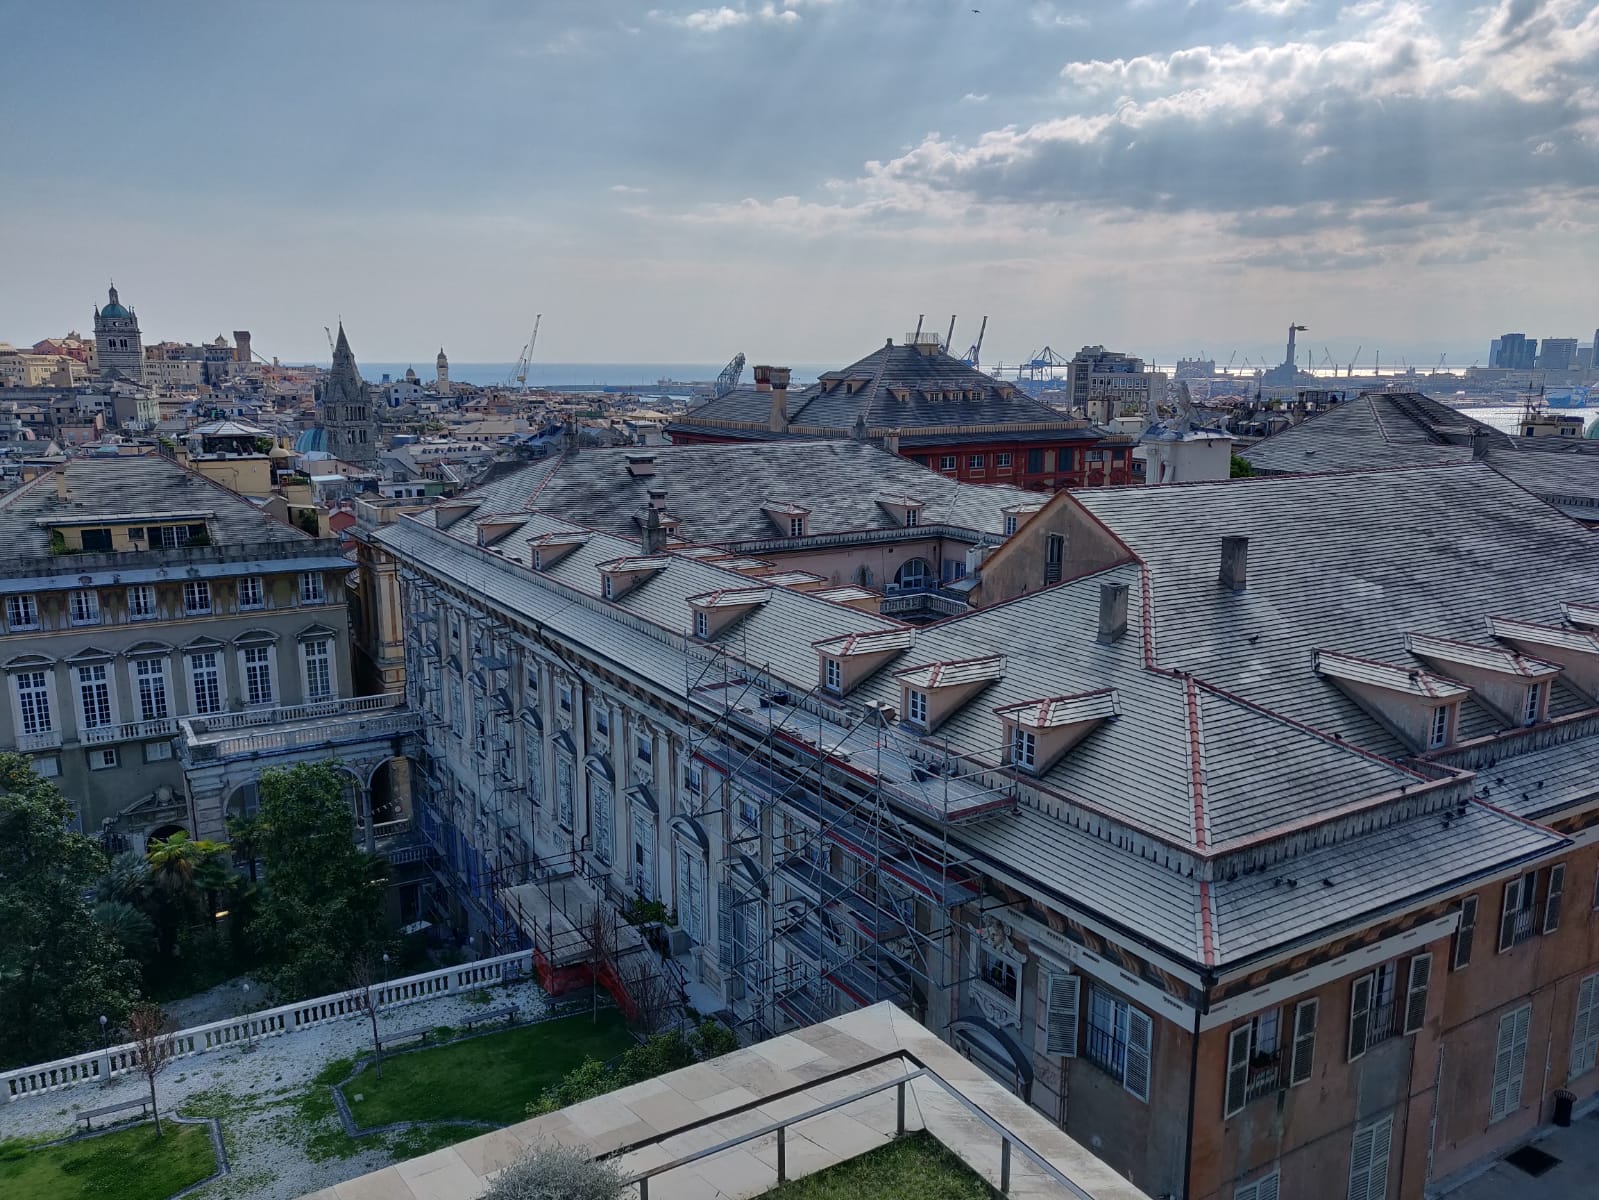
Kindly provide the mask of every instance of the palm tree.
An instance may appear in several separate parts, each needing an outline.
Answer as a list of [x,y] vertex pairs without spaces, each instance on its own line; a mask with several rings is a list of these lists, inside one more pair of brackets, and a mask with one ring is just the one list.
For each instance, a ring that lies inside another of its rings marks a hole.
[[127,957],[143,961],[147,956],[155,940],[154,926],[149,916],[129,902],[120,900],[102,900],[95,905],[93,911],[96,922],[120,947]]
[[150,865],[148,860],[133,852],[129,851],[115,855],[110,859],[105,873],[96,884],[96,898],[105,901],[118,901],[136,905],[145,898],[150,879]]
[[246,863],[250,882],[257,883],[257,862],[260,852],[260,844],[263,831],[260,819],[251,815],[231,816],[226,823],[235,862],[242,860]]
[[149,843],[148,858],[152,875],[161,886],[181,891],[192,883],[197,868],[211,856],[228,850],[227,844],[203,840],[190,839],[186,832],[178,830],[165,839],[154,839]]

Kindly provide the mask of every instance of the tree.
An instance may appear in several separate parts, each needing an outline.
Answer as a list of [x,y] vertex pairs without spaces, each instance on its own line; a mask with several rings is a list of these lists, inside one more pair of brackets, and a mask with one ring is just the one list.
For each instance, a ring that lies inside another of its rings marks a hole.
[[257,867],[261,830],[260,820],[256,816],[242,815],[230,817],[227,822],[227,829],[236,862],[240,860],[245,862],[251,884],[258,882]]
[[158,1137],[164,1136],[161,1126],[157,1104],[156,1079],[170,1064],[176,1053],[176,1042],[165,1013],[156,1005],[138,1005],[131,1010],[128,1017],[128,1037],[136,1048],[139,1069],[148,1081],[152,1114]]
[[381,953],[385,929],[384,906],[388,863],[362,852],[354,841],[354,814],[345,794],[346,776],[330,763],[302,763],[288,769],[269,769],[259,778],[260,855],[266,867],[266,889],[252,923],[252,939],[268,963],[264,973],[283,996],[296,998],[326,993],[347,986],[355,962]]
[[1250,477],[1254,475],[1254,469],[1252,463],[1236,454],[1232,454],[1230,461],[1230,478],[1237,478]]
[[193,884],[197,872],[206,861],[229,848],[226,844],[203,840],[190,839],[186,832],[179,830],[165,839],[154,839],[149,843],[148,858],[152,875],[157,884],[180,892]]
[[155,946],[155,929],[150,917],[134,904],[123,900],[101,900],[94,905],[93,914],[97,923],[121,949],[124,957],[141,962],[148,960]]
[[36,775],[28,758],[0,753],[0,1067],[27,1064],[79,1052],[100,1042],[100,1015],[120,1022],[136,989],[137,971],[93,915],[91,893],[106,863],[96,843],[70,829],[72,808],[56,787]]
[[352,968],[350,997],[356,1008],[369,1019],[377,1078],[382,1079],[382,1047],[377,1025],[379,997],[374,985],[380,981],[376,979],[370,958],[364,957],[356,960]]

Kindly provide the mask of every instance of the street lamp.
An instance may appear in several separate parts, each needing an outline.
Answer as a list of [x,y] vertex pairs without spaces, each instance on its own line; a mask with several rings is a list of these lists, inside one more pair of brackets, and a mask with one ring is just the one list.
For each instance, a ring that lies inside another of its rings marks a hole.
[[246,1053],[253,1052],[253,1029],[252,1010],[249,998],[250,984],[247,980],[240,985],[244,996],[244,1005],[246,1028],[246,1045],[244,1049]]
[[109,1044],[108,1039],[108,1019],[106,1015],[102,1014],[98,1017],[102,1035],[102,1049],[108,1049]]

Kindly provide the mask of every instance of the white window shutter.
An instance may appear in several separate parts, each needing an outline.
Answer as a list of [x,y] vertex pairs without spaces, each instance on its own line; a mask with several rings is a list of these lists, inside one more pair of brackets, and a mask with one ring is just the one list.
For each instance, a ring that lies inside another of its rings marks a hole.
[[1361,1057],[1367,1049],[1371,1000],[1375,976],[1368,974],[1354,980],[1351,989],[1351,1001],[1348,1044],[1348,1060],[1353,1061]]
[[1514,926],[1520,895],[1520,878],[1508,880],[1504,886],[1501,923],[1498,951],[1502,953],[1509,949],[1514,941]]
[[1574,1078],[1593,1070],[1599,1045],[1599,973],[1580,981],[1573,1030],[1573,1039],[1567,1078]]
[[1313,998],[1302,1001],[1295,1006],[1294,1026],[1290,1065],[1290,1086],[1307,1082],[1313,1074],[1316,1026],[1319,1009],[1319,1000]]
[[1280,1200],[1280,1172],[1274,1171],[1269,1175],[1264,1177],[1255,1183],[1255,1200]]
[[1356,1129],[1353,1141],[1346,1200],[1373,1200],[1369,1190],[1374,1134],[1374,1127],[1367,1126]]
[[1368,1200],[1385,1200],[1387,1193],[1387,1182],[1393,1118],[1389,1117],[1376,1124],[1373,1129],[1371,1162],[1368,1173]]
[[1520,1108],[1526,1067],[1526,1052],[1530,1028],[1531,1006],[1526,1005],[1516,1011],[1511,1062],[1511,1076],[1508,1093],[1509,1111],[1515,1111]]
[[732,969],[734,962],[734,925],[733,916],[734,898],[733,889],[728,883],[719,883],[718,888],[718,929],[716,933],[719,966],[724,972]]
[[1530,1025],[1531,1005],[1526,1005],[1501,1017],[1497,1033],[1494,1074],[1490,1102],[1490,1122],[1497,1121],[1519,1109],[1525,1070],[1526,1044]]
[[1228,1058],[1224,1107],[1224,1117],[1231,1117],[1245,1108],[1246,1101],[1251,1037],[1251,1025],[1245,1024],[1231,1031],[1228,1043]]
[[1128,1034],[1124,1078],[1124,1088],[1141,1100],[1148,1101],[1152,1070],[1153,1020],[1149,1015],[1135,1008],[1129,1007],[1127,1011]]
[[1547,935],[1554,932],[1559,928],[1565,873],[1565,864],[1561,863],[1550,866],[1542,932]]
[[1475,894],[1464,898],[1461,905],[1459,922],[1453,946],[1451,969],[1459,970],[1470,964],[1478,910],[1479,898]]
[[1418,1031],[1424,1025],[1430,979],[1432,955],[1428,953],[1416,954],[1410,961],[1403,1032],[1409,1034]]
[[1049,975],[1049,983],[1047,999],[1047,1032],[1046,1053],[1075,1058],[1078,1052],[1078,1040],[1081,978],[1075,975],[1053,971]]

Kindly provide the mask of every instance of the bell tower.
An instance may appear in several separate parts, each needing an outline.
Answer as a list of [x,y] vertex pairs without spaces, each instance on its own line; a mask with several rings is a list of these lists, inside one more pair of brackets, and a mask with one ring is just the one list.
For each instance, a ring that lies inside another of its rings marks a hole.
[[319,390],[317,400],[328,453],[342,461],[358,464],[370,463],[376,460],[379,450],[378,431],[369,387],[361,378],[341,322],[328,377]]
[[118,292],[113,283],[109,288],[107,304],[95,309],[94,324],[98,375],[102,379],[118,374],[141,384],[145,377],[142,341],[136,315],[132,310],[120,304]]

